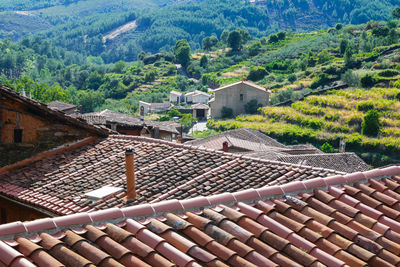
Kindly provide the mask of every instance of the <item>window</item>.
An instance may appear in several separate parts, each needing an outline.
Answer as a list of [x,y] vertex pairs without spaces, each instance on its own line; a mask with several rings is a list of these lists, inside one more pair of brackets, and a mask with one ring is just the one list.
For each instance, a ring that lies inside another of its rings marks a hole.
[[21,143],[22,141],[23,129],[14,129],[14,143]]
[[240,94],[240,101],[243,101],[244,99],[244,95],[242,94]]
[[3,224],[7,223],[7,217],[6,210],[5,208],[1,208],[0,210],[1,224]]

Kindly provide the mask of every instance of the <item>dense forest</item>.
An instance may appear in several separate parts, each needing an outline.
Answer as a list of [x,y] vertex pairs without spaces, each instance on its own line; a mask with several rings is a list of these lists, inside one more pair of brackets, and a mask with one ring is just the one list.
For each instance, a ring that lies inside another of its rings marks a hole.
[[[400,5],[400,0],[358,0],[354,1],[342,0],[292,0],[256,1],[252,3],[246,0],[238,1],[231,0],[215,1],[210,0],[192,1],[162,1],[154,0],[150,1],[128,0],[113,1],[97,0],[60,0],[32,1],[20,0],[14,1],[0,0],[0,9],[0,37],[7,38],[17,41],[25,36],[40,37],[50,41],[54,45],[62,47],[70,51],[78,52],[85,56],[100,56],[105,63],[115,62],[119,60],[130,61],[136,60],[138,54],[142,51],[153,53],[161,51],[170,51],[173,45],[180,39],[187,39],[192,49],[200,49],[203,37],[214,35],[219,37],[224,30],[233,30],[237,28],[241,28],[249,32],[253,38],[259,38],[281,30],[289,30],[293,32],[315,30],[334,26],[337,22],[357,24],[365,23],[371,20],[385,20],[390,18],[390,13],[396,5]],[[112,39],[103,40],[103,37],[113,30],[124,24],[136,20],[137,27]]]

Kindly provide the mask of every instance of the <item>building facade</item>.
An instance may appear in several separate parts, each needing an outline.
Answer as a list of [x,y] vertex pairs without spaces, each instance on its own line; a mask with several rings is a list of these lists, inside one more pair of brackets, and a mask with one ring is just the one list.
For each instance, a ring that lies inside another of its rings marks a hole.
[[223,117],[221,112],[224,107],[232,109],[233,117],[245,113],[245,105],[252,100],[257,100],[257,103],[263,106],[267,106],[269,103],[269,94],[270,92],[266,89],[253,83],[245,81],[235,83],[213,90],[214,94],[214,98],[209,101],[211,113],[210,112],[211,117],[216,118]]

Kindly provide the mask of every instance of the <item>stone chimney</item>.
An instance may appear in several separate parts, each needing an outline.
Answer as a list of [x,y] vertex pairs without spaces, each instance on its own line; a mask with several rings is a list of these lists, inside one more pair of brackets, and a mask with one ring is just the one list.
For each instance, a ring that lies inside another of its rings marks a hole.
[[229,145],[227,141],[224,141],[223,144],[223,148],[221,149],[225,152],[228,152],[229,148]]
[[128,201],[136,199],[137,195],[136,193],[135,182],[134,160],[133,150],[130,148],[125,151],[126,171],[127,192],[126,196],[124,200]]

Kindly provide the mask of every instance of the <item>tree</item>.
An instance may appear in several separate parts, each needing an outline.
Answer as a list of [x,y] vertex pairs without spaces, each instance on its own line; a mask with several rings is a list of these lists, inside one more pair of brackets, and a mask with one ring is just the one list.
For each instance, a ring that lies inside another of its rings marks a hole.
[[176,117],[180,117],[182,115],[179,111],[175,109],[172,109],[168,111],[167,114],[170,118]]
[[343,28],[343,24],[339,23],[337,23],[335,27],[335,29],[339,31],[340,30]]
[[395,19],[400,19],[400,7],[397,6],[392,12],[392,17],[397,18]]
[[248,103],[245,104],[245,110],[247,114],[253,114],[257,113],[259,107],[262,107],[262,105],[258,103],[259,102],[255,99],[250,100]]
[[376,81],[374,77],[370,74],[365,74],[365,75],[361,77],[360,82],[361,86],[365,88],[370,88],[375,85]]
[[378,134],[380,130],[380,120],[379,122],[380,117],[379,112],[375,110],[369,110],[365,116],[361,125],[361,132],[362,134],[367,136],[376,137]]
[[190,62],[191,58],[191,50],[189,44],[186,39],[181,39],[174,45],[173,50],[177,62],[181,64],[184,68],[186,68]]
[[345,51],[344,56],[345,65],[347,66],[351,66],[353,63],[353,50],[351,45],[348,45]]
[[185,129],[189,129],[196,123],[196,119],[194,118],[192,114],[183,114],[179,122],[183,127]]
[[221,33],[221,34],[220,38],[221,42],[226,43],[228,42],[229,31],[225,30]]
[[257,81],[262,79],[269,73],[264,69],[266,68],[260,67],[254,67],[256,68],[251,68],[248,77],[247,75],[247,79],[253,81]]
[[213,47],[218,43],[218,41],[217,37],[213,36],[209,36],[211,37],[205,37],[202,41],[202,46],[204,50],[209,50]]
[[122,73],[126,66],[126,63],[123,61],[121,60],[117,62],[114,65],[114,72],[117,73]]
[[239,51],[241,47],[241,36],[239,31],[237,30],[233,30],[235,31],[230,32],[228,38],[228,46],[232,48],[233,51]]
[[200,65],[201,67],[206,68],[208,64],[208,59],[206,55],[203,55],[200,60]]
[[340,46],[339,44],[340,50],[340,54],[343,55],[344,55],[345,52],[348,45],[348,43],[347,39],[342,39],[340,42]]
[[321,150],[325,153],[332,153],[334,152],[334,148],[329,143],[325,142],[321,147]]

